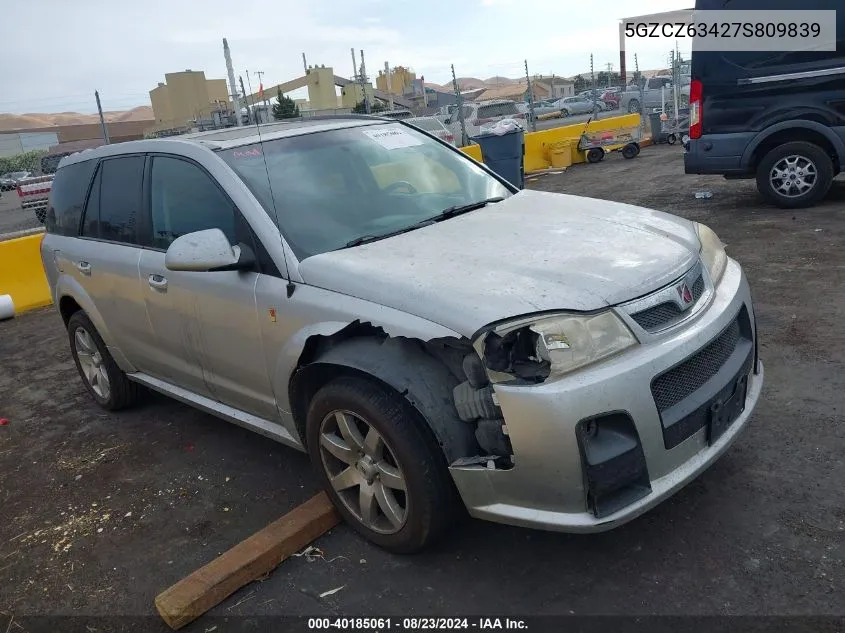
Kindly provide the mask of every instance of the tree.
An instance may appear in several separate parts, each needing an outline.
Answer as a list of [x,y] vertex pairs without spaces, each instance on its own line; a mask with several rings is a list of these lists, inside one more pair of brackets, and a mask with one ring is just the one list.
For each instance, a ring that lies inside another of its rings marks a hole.
[[300,112],[298,107],[292,99],[282,94],[281,90],[278,89],[277,97],[275,102],[272,107],[272,115],[275,120],[280,120],[300,117]]
[[[370,114],[381,112],[387,109],[386,108],[385,105],[379,101],[375,100],[370,102]],[[366,106],[363,100],[359,102],[353,107],[352,112],[358,114],[366,114]]]
[[575,77],[573,81],[574,85],[574,91],[577,93],[587,89],[587,82],[580,74]]

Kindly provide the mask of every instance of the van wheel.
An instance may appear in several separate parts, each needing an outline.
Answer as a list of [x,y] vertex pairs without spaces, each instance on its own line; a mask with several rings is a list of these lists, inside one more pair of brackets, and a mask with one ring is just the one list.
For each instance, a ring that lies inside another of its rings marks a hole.
[[833,163],[827,153],[817,145],[803,141],[796,141],[782,144],[772,149],[763,157],[758,166],[756,175],[758,191],[769,201],[782,208],[800,208],[814,205],[826,195],[831,186],[833,178]]
[[93,324],[84,312],[78,310],[69,319],[67,328],[72,356],[85,386],[97,403],[107,410],[117,410],[130,407],[136,404],[140,398],[141,386],[129,380],[115,362]]
[[640,111],[640,104],[638,100],[636,99],[632,99],[629,103],[628,108],[628,112],[631,113],[635,113]]
[[342,377],[332,381],[319,390],[310,403],[306,421],[307,442],[309,454],[325,489],[347,523],[362,536],[387,550],[398,553],[410,553],[420,550],[438,537],[456,518],[457,496],[440,448],[421,426],[416,413],[399,394],[371,380],[355,377]]

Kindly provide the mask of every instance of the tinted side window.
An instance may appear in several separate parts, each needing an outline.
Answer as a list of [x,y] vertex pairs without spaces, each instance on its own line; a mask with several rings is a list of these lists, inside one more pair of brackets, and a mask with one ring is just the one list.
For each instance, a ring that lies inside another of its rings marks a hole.
[[90,182],[97,164],[96,160],[90,160],[66,166],[57,173],[52,183],[49,205],[45,220],[46,230],[51,233],[74,236],[78,234],[79,226]]
[[172,241],[182,235],[211,228],[220,228],[233,245],[237,243],[236,211],[233,204],[210,177],[196,165],[181,159],[157,156],[153,160],[151,175],[151,207],[152,245],[159,248],[167,248]]
[[137,221],[143,205],[142,183],[145,157],[141,156],[127,156],[119,158],[103,160],[100,168],[99,215],[99,238],[107,240],[128,243],[137,243]]

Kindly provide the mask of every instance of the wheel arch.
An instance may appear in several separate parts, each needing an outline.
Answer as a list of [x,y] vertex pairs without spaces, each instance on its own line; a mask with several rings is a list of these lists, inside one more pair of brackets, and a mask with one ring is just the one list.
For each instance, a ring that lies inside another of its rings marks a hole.
[[355,323],[330,336],[311,336],[306,343],[300,361],[289,382],[290,409],[299,437],[306,443],[305,425],[308,405],[319,389],[333,379],[345,375],[356,375],[374,380],[401,395],[419,415],[441,448],[448,463],[478,451],[473,427],[460,419],[454,404],[453,389],[461,380],[454,367],[438,351],[453,350],[457,356],[472,351],[469,341],[436,339],[427,341],[403,336],[389,336],[381,328],[368,324]]
[[845,162],[845,142],[828,126],[810,119],[801,119],[780,122],[767,128],[756,135],[748,144],[741,158],[741,165],[755,170],[766,153],[777,146],[788,142],[799,141],[809,142],[817,145],[829,154],[834,163],[834,175],[840,171],[842,166]]
[[104,319],[92,300],[77,281],[71,277],[63,274],[57,283],[54,295],[59,312],[66,328],[72,314],[79,310],[83,311],[91,321],[120,369],[125,372],[130,373],[136,371],[135,367],[127,360],[123,354],[114,344],[114,340]]

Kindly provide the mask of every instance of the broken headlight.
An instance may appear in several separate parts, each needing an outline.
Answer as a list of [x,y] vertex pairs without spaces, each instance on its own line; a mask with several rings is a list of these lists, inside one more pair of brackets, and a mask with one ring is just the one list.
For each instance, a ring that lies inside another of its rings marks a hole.
[[475,345],[485,364],[492,382],[501,382],[519,379],[531,382],[541,382],[550,377],[558,377],[606,358],[637,344],[637,340],[621,319],[612,310],[592,315],[558,314],[522,320],[502,325],[491,330],[477,340]]
[[701,244],[700,255],[702,261],[706,267],[714,287],[719,282],[727,264],[727,256],[725,250],[724,245],[714,231],[707,226],[699,223],[695,223],[695,227]]

